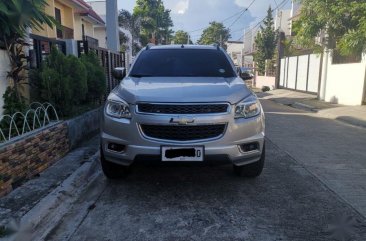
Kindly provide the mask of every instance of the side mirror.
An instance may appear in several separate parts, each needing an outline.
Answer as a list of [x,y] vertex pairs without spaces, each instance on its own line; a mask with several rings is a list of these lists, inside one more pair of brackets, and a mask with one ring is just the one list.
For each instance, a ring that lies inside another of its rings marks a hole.
[[122,67],[117,67],[112,70],[112,75],[115,79],[120,80],[122,80],[126,75],[126,68]]
[[254,76],[250,73],[246,71],[242,72],[239,73],[239,74],[242,79],[245,80],[253,79]]

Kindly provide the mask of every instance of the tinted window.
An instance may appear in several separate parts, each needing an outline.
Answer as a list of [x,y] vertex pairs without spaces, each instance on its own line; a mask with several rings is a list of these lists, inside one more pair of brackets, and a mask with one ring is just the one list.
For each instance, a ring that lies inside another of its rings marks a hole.
[[129,76],[141,77],[145,76],[160,77],[168,76],[169,77],[196,76],[201,77],[234,77],[236,75],[229,61],[224,53],[215,49],[169,49],[151,49],[142,52],[137,59]]

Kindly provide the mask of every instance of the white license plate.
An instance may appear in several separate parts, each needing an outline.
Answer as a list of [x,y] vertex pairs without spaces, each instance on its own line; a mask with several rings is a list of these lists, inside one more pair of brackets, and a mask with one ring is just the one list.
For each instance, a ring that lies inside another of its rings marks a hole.
[[166,146],[162,146],[161,149],[162,157],[162,161],[203,161],[204,151],[204,147],[202,146],[188,147],[182,147]]

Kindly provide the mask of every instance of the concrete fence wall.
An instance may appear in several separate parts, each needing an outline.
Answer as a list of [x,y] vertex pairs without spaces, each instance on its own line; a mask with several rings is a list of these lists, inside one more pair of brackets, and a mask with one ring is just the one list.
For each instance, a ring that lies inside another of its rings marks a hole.
[[10,62],[7,54],[5,50],[1,50],[0,48],[0,115],[4,114],[3,113],[3,104],[4,106],[3,94],[4,94],[7,87],[8,86],[7,73],[9,70],[10,66]]
[[69,151],[75,147],[83,140],[99,130],[99,123],[100,109],[91,111],[71,120],[54,123],[46,127],[28,133],[22,136],[14,138],[10,141],[0,145],[0,197],[7,194],[15,187],[24,181],[35,176],[47,168],[61,158]]
[[[332,64],[332,58],[330,53],[330,56],[328,64],[328,68],[325,87],[325,101],[339,104],[350,105],[362,105],[363,100],[364,96],[364,91],[366,79],[366,60],[364,55],[363,61],[361,63],[345,64]],[[322,78],[322,85],[324,81]]]
[[281,69],[279,85],[284,88],[292,89],[302,91],[317,93],[319,88],[320,71],[321,61],[321,55],[311,54],[310,55],[294,56],[281,59]]
[[255,87],[260,88],[264,87],[262,86],[267,86],[271,88],[272,89],[276,88],[275,87],[275,77],[267,76],[256,76],[255,83]]

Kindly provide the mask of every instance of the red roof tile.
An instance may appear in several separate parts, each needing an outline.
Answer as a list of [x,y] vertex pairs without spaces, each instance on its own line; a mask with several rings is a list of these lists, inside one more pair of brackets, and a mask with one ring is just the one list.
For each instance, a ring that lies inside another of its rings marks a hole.
[[77,11],[75,12],[77,13],[85,16],[89,16],[93,18],[99,22],[103,24],[105,24],[104,20],[93,10],[91,6],[87,4],[84,0],[72,0],[75,2],[80,3],[78,4],[82,5],[87,8],[87,10]]

